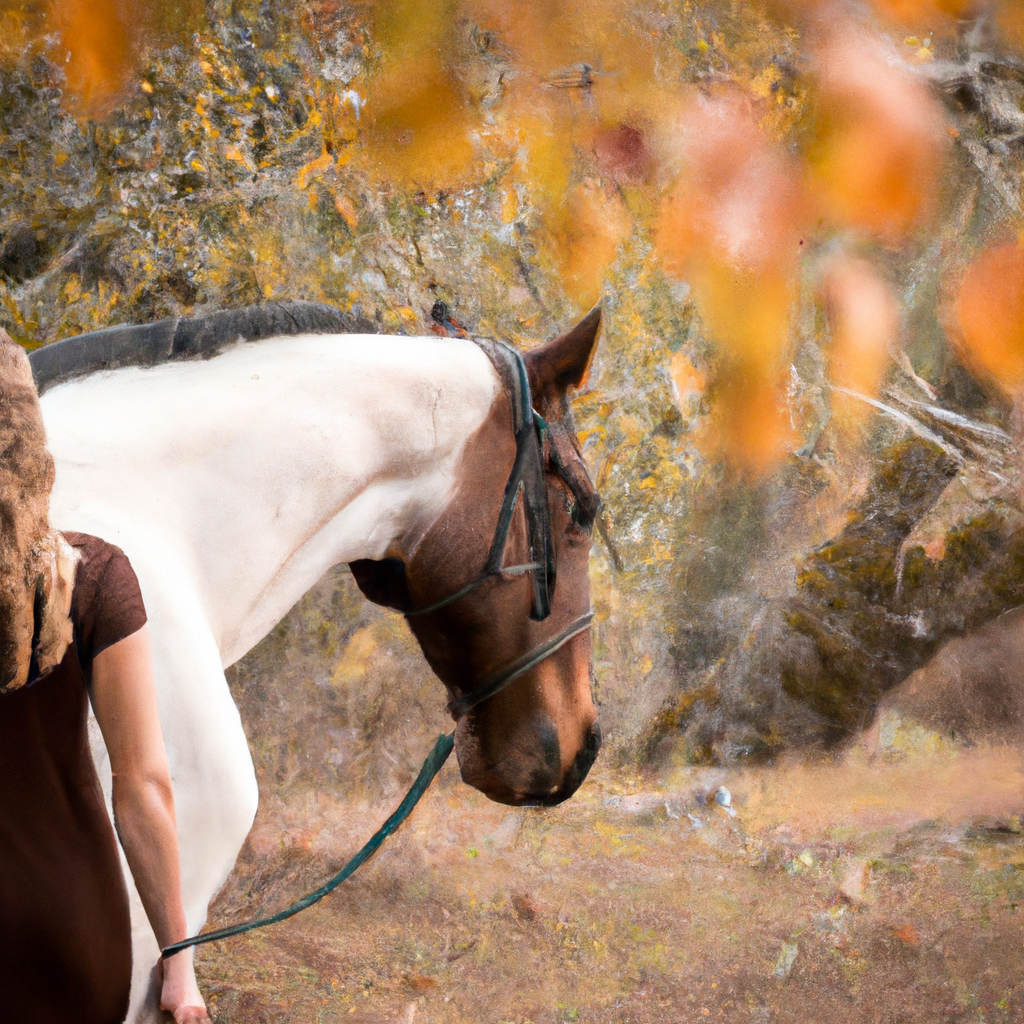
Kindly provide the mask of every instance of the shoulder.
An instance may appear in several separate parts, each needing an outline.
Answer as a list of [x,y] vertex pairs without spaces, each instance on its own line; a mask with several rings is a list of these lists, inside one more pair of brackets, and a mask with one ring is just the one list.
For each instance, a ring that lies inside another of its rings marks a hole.
[[111,559],[123,559],[127,562],[127,557],[120,548],[98,537],[84,533],[72,531],[61,531],[66,541],[77,549],[81,557],[79,568],[79,580],[83,569],[94,571],[98,568],[102,571]]
[[128,558],[119,547],[92,535],[75,532],[64,532],[64,537],[80,554],[72,601],[72,618],[84,649],[82,653],[90,660],[104,648],[131,634],[145,624],[146,616],[138,580]]
[[76,598],[92,598],[100,587],[116,584],[119,578],[127,577],[130,581],[135,581],[135,574],[127,557],[119,547],[92,535],[77,532],[65,531],[62,536],[79,552],[80,557],[75,580]]

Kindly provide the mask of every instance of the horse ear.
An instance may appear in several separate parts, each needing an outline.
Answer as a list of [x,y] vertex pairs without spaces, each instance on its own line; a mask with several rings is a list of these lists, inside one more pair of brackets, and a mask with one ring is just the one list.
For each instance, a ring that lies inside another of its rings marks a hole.
[[363,559],[349,563],[350,569],[361,592],[373,603],[389,607],[402,612],[410,610],[412,606],[412,598],[407,585],[405,565],[400,558],[386,558],[381,560]]
[[535,397],[541,396],[562,395],[571,387],[579,387],[585,380],[596,345],[602,314],[601,307],[597,306],[571,330],[551,341],[525,354],[525,360],[529,375],[531,389]]

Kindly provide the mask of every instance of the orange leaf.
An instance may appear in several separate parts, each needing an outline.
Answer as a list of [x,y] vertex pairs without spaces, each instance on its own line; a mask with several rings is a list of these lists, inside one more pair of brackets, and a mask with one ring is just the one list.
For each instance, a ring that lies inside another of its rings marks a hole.
[[[891,289],[866,260],[840,257],[826,269],[822,286],[833,327],[833,339],[830,353],[831,373],[834,384],[868,396],[874,396],[889,360],[889,348],[896,343],[899,324],[899,311]],[[867,413],[869,406],[858,406]]]
[[835,221],[879,236],[885,241],[894,242],[929,215],[934,208],[941,169],[949,140],[941,107],[924,84],[906,70],[894,65],[879,41],[857,33],[847,25],[817,50],[819,84],[816,117],[817,138],[811,153],[813,179],[826,214]]
[[553,255],[566,291],[582,306],[592,305],[598,298],[604,276],[615,259],[617,247],[630,228],[630,220],[617,194],[603,190],[594,180],[586,180],[573,190],[565,203],[548,210],[546,220],[550,234],[550,250]]
[[968,363],[992,376],[1010,391],[1017,391],[1024,383],[1024,252],[1018,242],[1008,242],[985,249],[969,266],[960,285],[954,304],[955,315],[959,329],[959,346]]
[[680,129],[684,170],[661,212],[656,231],[656,247],[667,269],[690,282],[694,300],[712,337],[721,347],[719,362],[709,389],[718,423],[713,435],[733,460],[757,473],[773,463],[790,431],[784,413],[790,311],[794,295],[802,232],[807,215],[800,173],[790,157],[768,139],[758,124],[758,108],[745,97],[728,93],[698,100],[681,116]]

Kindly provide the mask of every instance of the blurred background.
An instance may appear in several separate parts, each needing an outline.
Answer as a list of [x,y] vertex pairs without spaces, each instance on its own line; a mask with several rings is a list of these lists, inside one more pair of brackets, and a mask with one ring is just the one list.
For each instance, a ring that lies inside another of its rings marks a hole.
[[[625,0],[2,0],[0,25],[0,324],[28,349],[95,328],[290,297],[332,302],[393,333],[468,332],[530,347],[561,332],[601,301],[605,328],[589,382],[573,402],[582,445],[605,502],[592,560],[597,690],[607,740],[583,807],[615,817],[630,794],[667,793],[661,823],[685,822],[727,778],[751,814],[737,857],[750,859],[754,834],[790,876],[820,870],[824,893],[853,868],[835,828],[983,819],[1002,836],[1020,833],[1024,623],[1010,610],[1024,603],[1024,482],[1021,478],[1024,370],[1024,4],[1017,0],[874,0],[870,2]],[[344,568],[329,575],[253,653],[229,671],[268,801],[223,912],[252,908],[339,854],[312,839],[310,794],[376,809],[408,783],[445,718],[442,697],[399,617],[365,604]],[[764,977],[786,982],[801,944],[775,921],[749,950],[770,949]],[[503,819],[516,837],[552,821],[593,833],[593,820],[557,810]],[[961,898],[979,892],[966,828],[953,838]],[[492,883],[517,928],[544,916],[544,901],[516,905],[508,879]],[[949,959],[934,967],[958,1012],[987,1003],[967,981],[949,988]],[[224,983],[240,1019],[323,1019],[237,1003],[245,984]],[[921,925],[876,924],[899,950],[921,951]],[[437,995],[396,980],[394,1020]],[[652,964],[633,970],[629,1020],[668,1019],[637,1008]],[[450,779],[426,821],[458,799],[490,815]],[[1022,1002],[993,990],[991,1020]],[[798,861],[811,833],[826,845]],[[916,775],[906,758],[933,757]],[[436,1020],[461,1020],[452,1004]]]

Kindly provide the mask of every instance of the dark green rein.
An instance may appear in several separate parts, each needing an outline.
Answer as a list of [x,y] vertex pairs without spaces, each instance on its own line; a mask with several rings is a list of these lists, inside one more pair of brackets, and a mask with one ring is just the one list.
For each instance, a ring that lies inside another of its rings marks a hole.
[[[406,618],[430,614],[452,604],[491,578],[512,579],[529,573],[533,580],[531,619],[544,620],[550,613],[550,598],[554,583],[554,562],[549,509],[546,494],[544,446],[545,422],[534,410],[523,356],[509,346],[500,345],[499,353],[511,363],[514,419],[517,453],[506,487],[495,533],[483,573],[476,580],[447,597],[406,613]],[[192,946],[220,940],[286,920],[323,899],[362,866],[410,814],[454,749],[454,733],[440,736],[402,802],[364,846],[328,881],[290,906],[275,914],[194,936],[166,946],[160,953],[164,959]],[[457,720],[549,657],[576,636],[589,628],[594,615],[589,610],[548,640],[449,705],[449,710]],[[521,495],[525,502],[531,561],[520,566],[500,567],[514,510]]]
[[227,938],[282,921],[299,913],[321,900],[355,872],[383,843],[409,815],[449,756],[454,746],[454,734],[442,734],[424,763],[414,783],[396,810],[351,860],[335,875],[322,885],[279,913],[191,937],[165,947],[161,954],[164,959],[189,947]]

